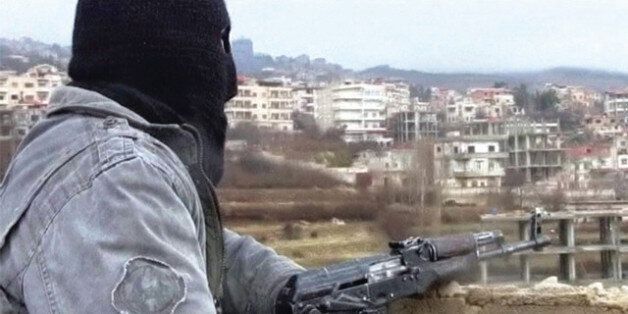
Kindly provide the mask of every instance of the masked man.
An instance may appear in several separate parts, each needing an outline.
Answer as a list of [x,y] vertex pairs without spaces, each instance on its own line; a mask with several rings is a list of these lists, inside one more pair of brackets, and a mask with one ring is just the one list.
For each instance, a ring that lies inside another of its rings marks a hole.
[[223,110],[225,102],[236,94],[236,77],[229,44],[230,21],[223,0],[78,0],[73,41],[73,56],[69,69],[72,83],[55,91],[46,118],[33,129],[21,144],[0,189],[0,312],[59,313],[214,313],[221,310],[227,313],[271,313],[280,290],[290,276],[302,271],[300,267],[249,237],[243,237],[223,228],[213,185],[219,182],[222,175],[224,142],[227,123]]

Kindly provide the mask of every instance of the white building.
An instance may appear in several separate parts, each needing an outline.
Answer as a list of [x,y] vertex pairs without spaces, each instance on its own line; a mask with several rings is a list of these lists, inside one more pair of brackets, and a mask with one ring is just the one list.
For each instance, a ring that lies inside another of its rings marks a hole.
[[553,90],[560,101],[560,106],[566,109],[569,108],[581,107],[588,108],[594,106],[596,102],[602,101],[602,97],[600,93],[582,86],[561,85],[549,83],[545,85],[545,89],[549,90]]
[[272,82],[257,81],[252,79],[243,79],[239,81],[238,95],[228,102],[225,107],[225,112],[231,127],[241,123],[250,123],[259,127],[283,131],[291,131],[294,129],[293,125],[292,114],[293,110],[297,104],[297,99],[294,94],[292,88],[284,86],[280,83]]
[[53,89],[64,84],[67,77],[64,73],[58,71],[58,69],[50,65],[38,65],[28,70],[25,74],[19,75],[12,71],[8,71],[0,72],[0,107],[6,108],[18,105],[46,106],[49,102]]
[[411,105],[410,92],[409,86],[406,82],[400,81],[395,82],[387,82],[383,83],[384,85],[386,100],[386,113],[389,118],[396,113],[401,111],[407,108]]
[[604,108],[605,113],[609,114],[618,115],[616,114],[624,115],[628,113],[628,89],[623,91],[609,91],[605,93]]
[[464,98],[457,101],[446,105],[446,122],[451,123],[458,123],[469,122],[473,121],[478,118],[480,105],[474,101],[470,98]]
[[320,130],[325,131],[335,126],[334,121],[334,108],[333,93],[330,88],[323,88],[315,92],[315,101],[316,107],[314,111],[314,118],[317,125]]
[[407,179],[411,176],[416,176],[418,172],[415,165],[417,153],[415,149],[389,149],[391,150],[380,151],[366,150],[359,153],[354,163],[355,167],[367,168],[372,177],[372,186],[388,186],[390,185],[401,186],[406,185]]
[[316,108],[317,110],[316,100],[317,92],[321,88],[313,87],[309,87],[297,87],[293,89],[293,93],[297,101],[294,110],[314,116],[316,115]]
[[449,139],[441,141],[434,146],[434,179],[437,184],[445,188],[445,192],[450,191],[453,195],[457,192],[472,194],[477,194],[489,192],[492,190],[499,190],[502,184],[502,179],[505,175],[505,170],[508,157],[508,152],[501,151],[500,144],[497,140],[470,139],[459,138],[455,139]]
[[498,118],[520,115],[524,113],[520,108],[516,106],[514,96],[511,90],[503,88],[472,88],[467,91],[467,97],[471,98],[471,102],[476,103],[478,114],[485,117]]
[[332,128],[344,130],[343,139],[348,142],[372,141],[377,142],[385,146],[392,144],[392,138],[387,136],[387,119],[404,108],[410,106],[410,97],[409,86],[402,82],[394,82],[374,81],[369,82],[347,81],[313,91],[315,105],[314,116],[317,124],[322,131]]
[[344,140],[348,142],[373,141],[384,144],[392,143],[392,139],[386,137],[386,118],[387,98],[385,85],[379,84],[373,84],[347,81],[340,85],[332,87],[332,97],[334,117],[334,128],[344,129]]

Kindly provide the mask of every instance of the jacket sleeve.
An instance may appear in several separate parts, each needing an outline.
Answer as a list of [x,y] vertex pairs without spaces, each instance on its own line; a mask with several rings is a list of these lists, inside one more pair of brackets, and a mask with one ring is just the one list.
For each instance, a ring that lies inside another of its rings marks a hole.
[[281,289],[292,275],[304,271],[304,269],[286,257],[276,254],[274,250],[262,245],[249,236],[241,236],[229,230],[224,229],[227,269],[225,281],[225,313],[274,313],[275,301]]
[[[216,313],[205,274],[204,254],[199,243],[199,234],[193,217],[177,194],[174,186],[160,168],[138,157],[117,164],[87,182],[84,189],[73,196],[57,214],[44,236],[39,250],[26,271],[24,279],[25,302],[30,313]],[[56,193],[65,193],[61,186]]]

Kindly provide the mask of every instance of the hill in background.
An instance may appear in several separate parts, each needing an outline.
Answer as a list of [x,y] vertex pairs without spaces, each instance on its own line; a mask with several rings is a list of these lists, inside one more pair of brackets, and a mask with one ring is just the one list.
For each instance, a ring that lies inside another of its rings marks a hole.
[[559,67],[540,71],[518,72],[488,73],[432,73],[413,70],[401,70],[384,65],[367,69],[357,73],[357,77],[366,78],[393,77],[406,80],[416,85],[427,86],[435,86],[463,90],[471,87],[486,86],[491,86],[496,82],[505,82],[512,87],[525,84],[534,88],[539,88],[548,83],[568,85],[578,85],[587,86],[602,91],[621,88],[628,86],[628,74],[624,73],[566,67]]
[[[254,51],[253,41],[246,39],[239,39],[232,42],[233,52],[239,74],[262,78],[273,76],[286,76],[296,80],[328,82],[346,78],[397,78],[405,80],[415,85],[432,86],[462,90],[472,87],[491,86],[496,82],[505,82],[512,87],[522,84],[535,88],[540,88],[546,83],[587,86],[602,91],[628,87],[628,73],[624,73],[571,67],[559,67],[540,71],[485,73],[462,72],[456,73],[439,73],[399,69],[384,65],[377,66],[360,71],[345,68],[338,64],[332,63],[323,58],[312,58],[304,54],[296,57],[282,56],[275,57]],[[54,65],[65,71],[71,56],[71,47],[49,44],[24,37],[19,39],[0,38],[0,70],[14,70],[20,73],[35,65],[45,63]]]

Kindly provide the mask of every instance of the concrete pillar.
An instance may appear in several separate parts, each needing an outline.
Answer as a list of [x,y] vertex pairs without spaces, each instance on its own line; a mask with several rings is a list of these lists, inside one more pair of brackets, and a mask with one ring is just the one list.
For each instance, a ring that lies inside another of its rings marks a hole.
[[[521,278],[526,284],[530,284],[530,256],[526,254],[527,255],[520,255],[520,260]],[[524,241],[530,239],[530,228],[531,226],[529,221],[519,221],[519,232],[520,240]]]
[[613,270],[613,279],[618,280],[622,280],[622,261],[620,249],[621,247],[621,217],[610,217],[610,225],[611,241],[615,248],[611,253],[611,263]]
[[487,261],[482,261],[479,263],[480,269],[481,283],[483,284],[487,284],[488,282],[488,265]]
[[[576,266],[574,253],[565,253],[559,255],[559,272],[561,275],[562,279],[572,282],[576,280]],[[575,248],[575,227],[574,220],[570,218],[571,219],[559,220],[559,232],[561,244],[562,245],[571,249]]]
[[532,164],[530,146],[530,136],[529,134],[525,134],[525,144],[526,142],[525,151],[525,155],[526,161],[525,165],[526,165],[525,171],[526,175],[526,182],[532,182]]
[[[613,249],[609,250],[605,250],[600,253],[601,264],[602,274],[603,278],[611,278],[615,279],[622,275],[616,273],[617,268],[618,268],[616,264],[617,254],[612,254],[618,249]],[[613,233],[613,224],[614,217],[601,217],[599,221],[600,241],[602,245],[615,245],[616,237]]]

